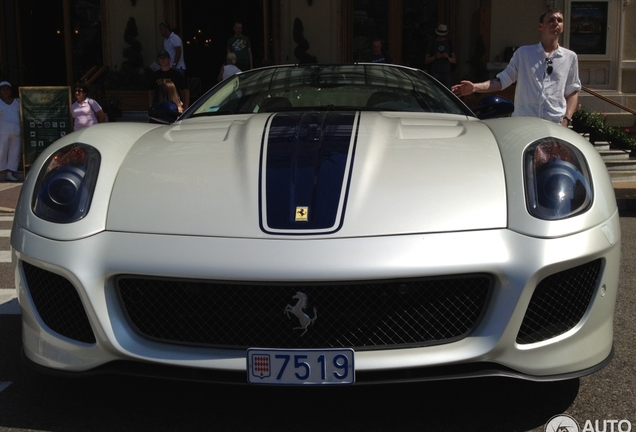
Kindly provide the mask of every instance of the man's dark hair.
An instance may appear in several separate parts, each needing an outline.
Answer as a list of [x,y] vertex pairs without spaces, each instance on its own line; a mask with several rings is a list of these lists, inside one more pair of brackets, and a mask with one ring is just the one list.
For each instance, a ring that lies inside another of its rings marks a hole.
[[163,27],[169,31],[171,31],[172,30],[170,25],[167,22],[163,21],[158,25],[162,27]]
[[564,16],[564,14],[560,9],[554,8],[552,9],[550,9],[540,15],[539,19],[539,23],[543,23],[545,17],[552,14],[559,13],[563,16]]

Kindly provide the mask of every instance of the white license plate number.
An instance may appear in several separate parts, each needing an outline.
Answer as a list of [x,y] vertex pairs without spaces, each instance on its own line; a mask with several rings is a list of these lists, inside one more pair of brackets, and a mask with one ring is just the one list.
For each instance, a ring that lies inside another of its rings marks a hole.
[[280,385],[343,385],[355,383],[354,353],[352,349],[293,350],[271,349],[260,349],[252,348],[247,350],[247,363],[248,383],[253,384]]

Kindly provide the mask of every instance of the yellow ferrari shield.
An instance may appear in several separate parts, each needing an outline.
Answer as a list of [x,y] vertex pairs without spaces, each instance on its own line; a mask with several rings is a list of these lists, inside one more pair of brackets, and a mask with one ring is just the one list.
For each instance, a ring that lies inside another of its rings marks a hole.
[[295,221],[300,222],[307,222],[308,220],[308,207],[304,206],[299,206],[301,207],[296,207],[295,216]]

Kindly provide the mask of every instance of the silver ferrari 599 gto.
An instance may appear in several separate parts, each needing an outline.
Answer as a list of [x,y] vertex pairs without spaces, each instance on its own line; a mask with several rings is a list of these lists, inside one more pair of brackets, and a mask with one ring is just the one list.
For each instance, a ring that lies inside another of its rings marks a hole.
[[235,75],[210,90],[172,124],[115,123],[98,125],[66,136],[47,148],[30,168],[15,215],[11,241],[23,326],[23,347],[27,360],[38,369],[70,374],[125,373],[187,379],[272,385],[373,383],[498,375],[534,380],[560,380],[589,374],[605,366],[612,357],[613,316],[618,282],[620,246],[619,218],[611,182],[601,159],[591,144],[567,128],[538,119],[513,117],[480,119],[449,91],[420,70],[388,65],[355,64],[269,67]]

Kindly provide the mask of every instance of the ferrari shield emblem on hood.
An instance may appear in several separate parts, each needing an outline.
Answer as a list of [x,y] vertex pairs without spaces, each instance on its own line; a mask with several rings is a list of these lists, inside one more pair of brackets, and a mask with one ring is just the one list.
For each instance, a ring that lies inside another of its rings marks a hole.
[[298,222],[304,222],[308,221],[308,214],[309,210],[308,207],[297,207],[296,210],[295,217],[295,221]]

